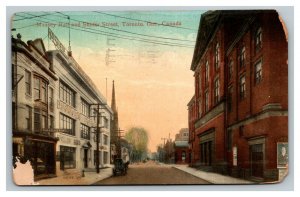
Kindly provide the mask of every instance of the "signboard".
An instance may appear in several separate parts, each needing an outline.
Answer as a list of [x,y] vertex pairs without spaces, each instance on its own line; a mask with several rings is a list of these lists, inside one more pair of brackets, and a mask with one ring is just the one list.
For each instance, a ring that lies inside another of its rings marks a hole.
[[233,152],[232,150],[233,154],[233,166],[237,166],[237,148],[235,145],[233,148]]
[[48,36],[49,38],[53,43],[57,49],[58,50],[63,54],[66,54],[66,50],[67,51],[63,44],[62,44],[50,28],[48,28]]
[[288,143],[284,142],[278,142],[277,145],[277,168],[287,168],[288,166]]

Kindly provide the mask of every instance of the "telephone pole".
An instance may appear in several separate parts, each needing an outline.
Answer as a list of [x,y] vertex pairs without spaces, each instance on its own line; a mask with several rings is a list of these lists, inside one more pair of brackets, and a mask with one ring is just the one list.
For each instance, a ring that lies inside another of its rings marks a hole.
[[99,126],[100,122],[101,113],[104,113],[99,111],[101,110],[99,109],[104,109],[99,107],[101,106],[105,106],[107,104],[90,104],[92,107],[92,105],[96,105],[97,106],[96,111],[96,119],[97,117],[96,122],[96,159],[95,157],[96,163],[96,171],[99,175],[100,169],[99,164],[100,166],[99,153],[99,142],[100,144],[99,140],[100,138],[99,136],[101,127],[102,129],[103,127],[104,126]]

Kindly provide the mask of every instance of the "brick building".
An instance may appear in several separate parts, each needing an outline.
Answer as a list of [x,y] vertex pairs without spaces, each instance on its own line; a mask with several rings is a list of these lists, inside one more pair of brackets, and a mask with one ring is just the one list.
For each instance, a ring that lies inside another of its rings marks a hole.
[[175,136],[174,147],[175,157],[174,157],[176,165],[177,164],[185,164],[190,162],[189,145],[189,132],[188,128],[182,128]]
[[287,39],[279,17],[276,11],[234,11],[223,11],[208,11],[201,16],[200,24],[191,67],[194,72],[195,84],[195,94],[188,104],[189,119],[191,166],[200,166],[221,173],[244,178],[252,178],[260,181],[273,180],[278,180],[281,169],[286,169],[288,165],[279,166],[277,161],[278,147],[288,143],[288,62]]

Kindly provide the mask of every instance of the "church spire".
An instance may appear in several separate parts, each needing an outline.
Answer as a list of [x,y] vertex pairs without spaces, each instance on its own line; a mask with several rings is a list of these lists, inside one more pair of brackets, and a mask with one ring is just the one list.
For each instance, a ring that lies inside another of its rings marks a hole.
[[112,95],[111,108],[115,114],[116,111],[117,113],[116,105],[115,90],[114,84],[114,80],[113,80]]

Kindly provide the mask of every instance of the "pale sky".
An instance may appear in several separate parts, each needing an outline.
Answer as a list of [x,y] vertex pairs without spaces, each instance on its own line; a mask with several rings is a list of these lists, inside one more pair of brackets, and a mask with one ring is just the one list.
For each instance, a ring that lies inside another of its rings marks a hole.
[[[53,12],[17,13],[12,24],[12,28],[17,28],[13,35],[20,32],[24,41],[42,38],[47,50],[55,50],[54,46],[47,36],[49,23],[51,29],[62,43],[68,49],[69,29],[63,25],[68,23],[67,16],[70,16],[71,27],[70,32],[70,40],[73,56],[107,99],[108,104],[111,105],[111,98],[112,80],[115,80],[116,95],[120,128],[126,131],[133,126],[143,127],[148,131],[150,140],[148,148],[152,151],[156,151],[156,146],[163,143],[162,138],[170,137],[174,140],[175,134],[182,128],[188,128],[188,121],[187,104],[193,95],[194,89],[193,73],[190,69],[196,36],[202,11],[138,11],[133,12],[63,12],[59,13]],[[158,23],[163,25],[150,25],[146,22]],[[177,26],[173,27],[166,26],[171,23]],[[107,79],[107,95],[106,92],[106,77]]]

